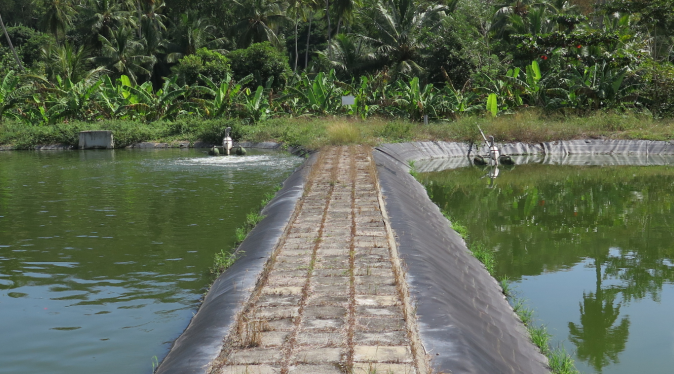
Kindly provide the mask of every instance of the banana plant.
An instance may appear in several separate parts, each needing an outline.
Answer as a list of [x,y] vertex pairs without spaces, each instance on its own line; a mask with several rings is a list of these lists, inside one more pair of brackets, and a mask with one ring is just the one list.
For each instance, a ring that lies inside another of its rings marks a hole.
[[436,91],[431,83],[421,88],[418,77],[414,77],[409,83],[398,81],[397,90],[397,96],[394,100],[395,105],[414,120],[420,120],[426,114],[437,119],[436,102],[437,98]]
[[100,113],[104,117],[108,119],[117,118],[121,118],[125,103],[125,99],[122,90],[122,85],[120,81],[121,78],[116,81],[120,84],[115,84],[108,75],[102,77],[102,82],[96,102]]
[[56,83],[48,90],[51,94],[46,102],[49,109],[44,113],[51,124],[60,119],[67,119],[90,120],[94,119],[95,115],[91,109],[91,101],[98,92],[99,87],[102,83],[102,80],[90,81],[83,79],[74,84],[68,77],[64,79],[57,75]]
[[470,112],[480,108],[474,104],[476,95],[471,91],[458,90],[448,83],[440,93],[442,99],[441,99],[438,111],[448,115],[455,115],[458,113]]
[[148,121],[158,120],[166,118],[173,119],[177,116],[181,109],[182,103],[178,98],[183,97],[189,91],[185,88],[181,88],[176,84],[178,77],[176,76],[166,80],[161,88],[155,94],[151,82],[146,82],[140,85],[134,85],[127,81],[122,81],[124,86],[122,91],[127,103],[124,108],[135,112],[145,120]]
[[529,90],[529,94],[537,101],[539,95],[541,91],[540,80],[541,82],[542,76],[541,71],[537,61],[533,60],[531,64],[526,67],[526,81]]
[[498,113],[499,109],[498,108],[498,98],[497,94],[493,93],[490,93],[487,99],[486,106],[487,111],[491,113],[492,117],[496,117]]
[[307,111],[312,112],[316,112],[320,114],[333,114],[339,111],[341,104],[341,95],[343,91],[339,85],[333,68],[326,76],[323,72],[318,73],[311,81],[308,76],[304,75],[300,81],[299,88],[295,87],[290,88],[291,93],[301,98]]
[[210,96],[214,99],[213,100],[197,98],[192,100],[199,103],[203,109],[207,117],[218,118],[226,115],[232,108],[234,104],[241,100],[243,93],[242,87],[246,84],[253,80],[253,75],[251,74],[237,82],[228,74],[218,87],[212,80],[207,77],[200,75],[201,79],[206,82],[207,86],[198,86],[193,88],[196,92]]
[[16,113],[9,111],[18,105],[23,100],[24,100],[29,89],[29,87],[25,86],[20,87],[20,79],[18,75],[15,71],[11,70],[4,77],[0,85],[0,122],[1,124],[4,116],[18,119],[19,115]]
[[269,103],[265,97],[264,93],[264,89],[262,86],[258,86],[255,92],[252,94],[249,88],[245,88],[245,94],[240,113],[243,118],[250,118],[255,123],[264,120],[268,117],[270,112],[269,107]]
[[576,105],[587,105],[596,109],[609,104],[619,101],[628,89],[628,87],[623,87],[623,82],[628,72],[628,68],[614,68],[605,63],[585,67],[582,73],[576,69],[571,69],[571,80],[573,83],[570,88],[575,100]]
[[360,84],[352,87],[343,92],[344,95],[352,94],[354,97],[354,104],[349,108],[348,115],[357,115],[364,119],[366,119],[372,113],[378,110],[379,106],[373,103],[375,100],[373,96],[374,91],[367,76],[360,77]]

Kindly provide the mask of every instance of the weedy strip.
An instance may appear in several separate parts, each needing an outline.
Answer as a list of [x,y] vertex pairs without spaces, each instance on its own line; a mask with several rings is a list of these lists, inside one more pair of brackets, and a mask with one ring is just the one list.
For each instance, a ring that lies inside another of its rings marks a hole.
[[213,266],[210,270],[216,277],[230,267],[243,252],[237,250],[238,247],[245,239],[257,224],[265,218],[265,216],[261,214],[261,210],[273,199],[275,195],[282,187],[281,185],[275,186],[273,191],[265,194],[258,208],[247,214],[243,225],[235,230],[235,239],[234,247],[228,251],[222,249],[218,252],[215,255]]

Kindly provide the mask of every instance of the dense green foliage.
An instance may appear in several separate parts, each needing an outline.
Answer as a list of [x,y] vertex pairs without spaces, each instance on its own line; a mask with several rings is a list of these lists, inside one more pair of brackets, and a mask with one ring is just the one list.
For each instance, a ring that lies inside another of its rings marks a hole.
[[[674,0],[618,0],[597,2],[582,0],[503,1],[453,0],[435,3],[424,0],[345,0],[321,2],[302,0],[183,1],[179,0],[41,0],[26,2],[7,0],[0,3],[0,12],[21,67],[5,37],[0,38],[0,119],[11,118],[30,126],[72,121],[127,120],[145,122],[160,120],[174,121],[185,116],[205,118],[240,118],[255,123],[272,117],[339,114],[366,117],[373,115],[420,120],[426,115],[437,120],[454,119],[466,113],[497,116],[533,106],[555,113],[583,115],[599,110],[634,111],[656,117],[674,115],[674,17]],[[354,95],[356,105],[341,106],[341,95]]]

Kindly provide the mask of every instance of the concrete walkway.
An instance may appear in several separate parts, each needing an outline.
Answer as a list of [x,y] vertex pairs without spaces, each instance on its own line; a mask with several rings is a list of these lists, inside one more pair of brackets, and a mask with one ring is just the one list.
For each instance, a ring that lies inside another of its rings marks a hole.
[[297,373],[326,374],[339,373],[370,374],[399,373],[403,374],[428,373],[427,361],[417,335],[414,314],[411,306],[386,213],[383,209],[375,170],[368,147],[331,147],[322,152],[312,169],[303,198],[298,205],[290,224],[268,264],[248,304],[244,305],[233,330],[226,340],[219,358],[213,363],[211,374],[244,374]]

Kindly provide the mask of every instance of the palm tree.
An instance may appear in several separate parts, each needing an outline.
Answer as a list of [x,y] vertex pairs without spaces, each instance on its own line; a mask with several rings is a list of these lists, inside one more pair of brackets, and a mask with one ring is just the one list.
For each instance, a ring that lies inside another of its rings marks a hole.
[[344,73],[348,73],[355,76],[375,63],[376,59],[374,52],[371,47],[360,38],[352,35],[338,34],[331,40],[332,48],[332,53],[318,52],[318,55],[327,60],[330,68]]
[[308,69],[308,64],[309,50],[311,30],[313,18],[314,18],[316,9],[318,9],[320,5],[318,0],[303,0],[304,6],[304,10],[303,14],[306,22],[307,18],[309,22],[306,41],[305,64],[305,69]]
[[[189,11],[180,15],[178,23],[174,28],[173,39],[168,48],[169,53],[167,57],[167,62],[172,63],[176,62],[185,56],[193,54],[199,49],[205,47],[211,49],[217,48],[223,44],[225,38],[215,38],[212,32],[217,29],[205,18],[199,17],[197,11]],[[225,52],[224,50],[215,49],[216,51]]]
[[505,27],[506,31],[511,34],[526,34],[539,35],[553,32],[556,25],[548,15],[548,9],[545,7],[536,7],[530,9],[526,17],[514,14],[510,16],[509,20],[510,24]]
[[166,5],[164,0],[142,0],[144,1],[137,0],[138,2],[137,6],[139,15],[138,27],[139,33],[139,38],[143,38],[143,30],[154,29],[155,33],[162,31],[166,31],[165,21],[167,17],[162,13]]
[[293,71],[296,72],[298,63],[299,56],[298,47],[298,26],[300,18],[306,21],[309,1],[305,0],[292,0],[288,2],[288,7],[286,13],[294,17],[294,25],[295,31],[294,35],[295,45],[295,58],[294,67]]
[[42,49],[42,53],[44,60],[48,62],[46,69],[46,75],[51,81],[55,81],[58,75],[64,80],[68,79],[75,83],[79,82],[83,80],[88,81],[95,80],[106,71],[104,67],[98,67],[91,70],[87,70],[89,63],[88,52],[84,46],[75,47],[66,41],[63,45],[49,46]]
[[233,26],[231,30],[239,35],[238,40],[238,47],[244,48],[253,43],[257,43],[267,41],[278,47],[280,43],[276,34],[277,28],[289,20],[286,14],[286,4],[278,1],[271,0],[251,0],[245,3],[235,2],[239,7],[240,14],[239,17],[240,21]]
[[82,7],[85,16],[84,27],[92,32],[92,37],[97,40],[99,33],[106,37],[110,37],[112,30],[129,24],[131,19],[131,13],[124,8],[129,5],[116,0],[89,0],[88,4]]
[[422,31],[426,30],[431,31],[438,29],[449,8],[443,5],[429,6],[425,8],[416,4],[411,0],[384,0],[379,2],[368,16],[373,27],[372,36],[362,35],[359,36],[375,47],[378,56],[386,63],[390,63],[392,72],[408,74],[423,74],[423,68],[417,63],[422,59],[421,52],[426,46]]
[[113,31],[109,39],[99,34],[99,39],[102,44],[101,56],[93,58],[93,61],[102,65],[115,72],[117,76],[123,75],[127,75],[132,82],[136,83],[138,75],[144,75],[151,77],[152,68],[156,62],[156,57],[145,55],[145,46],[142,42],[133,39],[131,30],[127,28],[122,28]]
[[139,22],[139,34],[145,42],[147,56],[148,55],[156,56],[165,52],[165,48],[167,44],[165,40],[165,33],[167,29],[165,24],[166,16],[162,14],[165,4],[163,0],[156,0],[148,2],[143,2],[141,7],[142,13]]
[[328,50],[328,56],[331,56],[332,47],[331,46],[331,33],[330,12],[330,4],[329,0],[325,0],[325,9],[327,21],[327,30]]
[[334,10],[338,18],[337,28],[335,33],[339,35],[341,26],[345,20],[351,17],[356,6],[361,4],[356,0],[334,0],[333,5]]
[[7,40],[9,46],[13,53],[13,54],[18,66],[19,66],[21,71],[24,71],[23,66],[20,58],[19,58],[8,34],[1,16],[0,14],[0,25],[2,28],[5,36]]
[[41,22],[43,28],[54,35],[58,39],[64,39],[67,28],[71,25],[76,12],[70,0],[45,0],[46,11],[44,17]]

